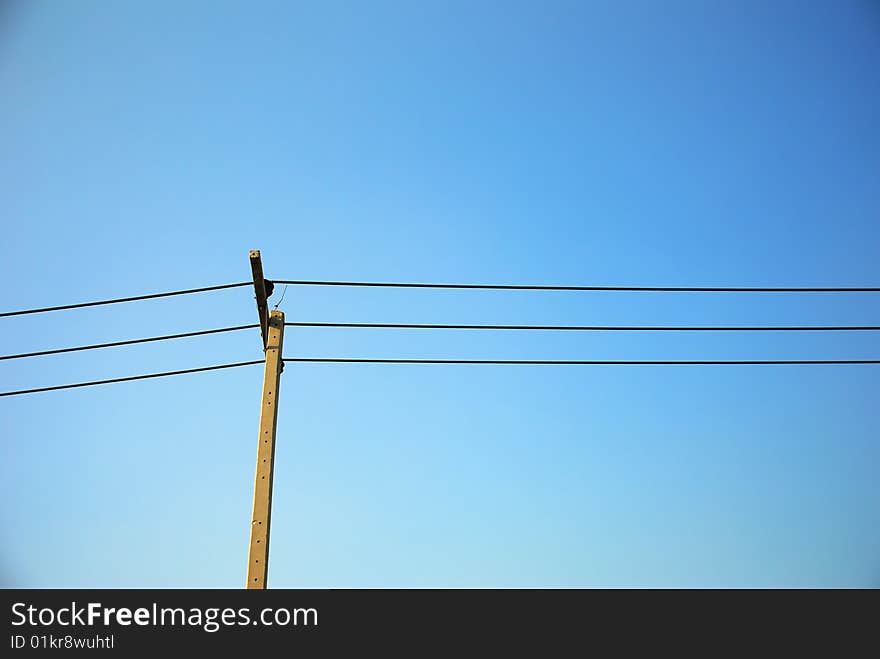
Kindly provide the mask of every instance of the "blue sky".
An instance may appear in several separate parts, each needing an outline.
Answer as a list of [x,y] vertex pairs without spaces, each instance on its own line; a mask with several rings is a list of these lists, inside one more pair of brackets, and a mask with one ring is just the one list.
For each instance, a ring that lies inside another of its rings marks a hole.
[[[874,2],[622,2],[118,3],[9,3],[0,15],[0,193],[3,220],[1,309],[8,310],[248,280],[248,249],[261,249],[268,278],[687,286],[878,286],[880,135],[880,10]],[[276,587],[449,586],[863,586],[880,585],[880,505],[876,367],[505,367],[288,365],[281,391],[269,584]],[[6,586],[240,586],[244,585],[262,369],[251,368],[2,399],[3,458],[0,464],[0,578]],[[291,287],[281,307],[292,321],[591,324],[878,324],[877,296],[422,291]],[[586,359],[880,358],[875,333],[586,334],[287,329],[288,356]],[[252,294],[241,290],[1,320],[3,354],[255,322]],[[0,386],[6,390],[261,358],[257,331],[0,363]]]

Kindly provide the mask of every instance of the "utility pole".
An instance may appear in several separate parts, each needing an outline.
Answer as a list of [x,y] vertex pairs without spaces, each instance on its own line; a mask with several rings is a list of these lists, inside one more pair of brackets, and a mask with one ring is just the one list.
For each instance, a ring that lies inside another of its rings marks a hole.
[[278,403],[281,373],[283,369],[282,355],[284,324],[284,313],[276,310],[268,314],[266,294],[267,283],[263,278],[260,252],[255,250],[250,252],[257,306],[260,317],[265,353],[265,364],[256,466],[247,577],[247,589],[266,589],[267,583],[271,514]]

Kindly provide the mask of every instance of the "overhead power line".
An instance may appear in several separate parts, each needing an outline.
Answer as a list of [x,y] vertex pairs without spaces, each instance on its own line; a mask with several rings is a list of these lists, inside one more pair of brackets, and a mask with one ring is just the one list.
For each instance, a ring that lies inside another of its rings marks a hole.
[[286,363],[352,363],[375,364],[436,364],[459,365],[785,365],[880,364],[880,359],[876,360],[480,360],[458,359],[384,359],[362,358],[283,358]]
[[320,328],[356,328],[379,329],[428,329],[451,330],[509,330],[586,331],[880,331],[880,326],[589,326],[567,325],[493,325],[471,324],[416,324],[394,323],[346,323],[324,322],[286,322],[285,326]]
[[248,329],[258,328],[259,324],[244,325],[198,331],[144,338],[135,339],[56,349],[0,356],[0,360],[7,360],[73,352],[97,349],[176,339],[236,331]]
[[233,363],[165,372],[139,375],[101,380],[59,385],[14,391],[0,392],[0,397],[11,396],[58,390],[92,386],[171,376],[239,367],[260,364],[264,364],[263,360]]
[[632,286],[576,286],[554,285],[508,285],[474,284],[424,283],[340,281],[302,280],[271,280],[278,284],[309,286],[372,287],[395,288],[460,289],[500,290],[584,291],[673,292],[732,292],[755,293],[830,293],[853,292],[880,292],[880,287],[654,287]]
[[[543,365],[552,366],[575,365],[775,365],[857,365],[880,364],[880,360],[859,359],[855,360],[481,360],[459,359],[398,359],[376,358],[284,358],[283,361],[289,363],[337,363],[360,364],[413,364],[436,365]],[[263,364],[264,360],[249,361],[163,372],[107,379],[4,392],[0,392],[0,397],[12,396],[149,379]]]
[[[880,326],[671,326],[570,326],[548,325],[480,325],[363,323],[301,322],[287,322],[286,326],[313,328],[420,329],[459,330],[541,330],[556,331],[880,331]],[[178,339],[258,328],[259,324],[235,326],[158,336],[22,353],[0,356],[0,361],[67,353]]]
[[[880,326],[689,326],[569,326],[547,325],[481,325],[363,323],[303,322],[288,322],[286,326],[313,328],[420,329],[459,330],[522,330],[575,331],[880,331]],[[235,326],[158,336],[15,354],[0,356],[0,361],[51,355],[185,338],[258,328],[259,324]]]
[[16,316],[96,306],[151,299],[174,296],[198,293],[232,288],[251,285],[251,281],[221,285],[165,292],[120,298],[72,304],[0,313],[0,317]]

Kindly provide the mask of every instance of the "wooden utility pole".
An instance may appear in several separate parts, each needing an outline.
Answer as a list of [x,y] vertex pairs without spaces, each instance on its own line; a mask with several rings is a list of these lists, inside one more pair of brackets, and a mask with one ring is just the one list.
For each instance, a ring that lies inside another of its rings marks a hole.
[[[267,581],[272,498],[278,402],[281,372],[283,368],[282,356],[284,325],[284,313],[276,310],[267,314],[266,329],[264,333],[265,365],[256,466],[247,577],[247,589],[266,589]],[[256,251],[251,256],[258,310],[266,310],[267,306],[260,254]]]

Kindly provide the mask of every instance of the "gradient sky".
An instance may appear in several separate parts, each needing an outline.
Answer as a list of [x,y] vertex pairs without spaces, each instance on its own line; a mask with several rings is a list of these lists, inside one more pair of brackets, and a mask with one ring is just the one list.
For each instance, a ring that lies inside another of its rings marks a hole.
[[[875,2],[148,2],[67,1],[5,3],[0,16],[0,193],[3,226],[0,311],[248,280],[248,249],[261,249],[268,278],[606,285],[735,286],[880,286],[880,9]],[[282,383],[269,582],[274,587],[465,586],[872,586],[880,584],[880,502],[877,398],[880,368],[874,366],[526,367],[290,365]],[[262,372],[258,367],[1,399],[0,583],[19,586],[244,586]],[[593,324],[879,324],[880,296],[434,291],[290,287],[281,306],[290,321]],[[289,329],[285,341],[288,356],[586,359],[879,358],[878,333],[588,334]],[[0,320],[3,354],[256,322],[251,291],[239,290]],[[262,358],[255,331],[0,363],[0,389],[7,390]]]

